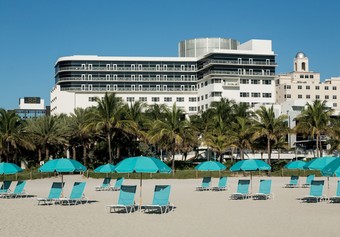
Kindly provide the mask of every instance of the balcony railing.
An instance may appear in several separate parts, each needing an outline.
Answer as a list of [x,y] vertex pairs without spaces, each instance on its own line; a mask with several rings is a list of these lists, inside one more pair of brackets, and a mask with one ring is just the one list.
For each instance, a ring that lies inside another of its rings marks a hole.
[[153,72],[196,72],[196,68],[193,70],[192,68],[188,67],[183,68],[179,67],[167,67],[167,69],[163,69],[162,67],[158,68],[159,67],[144,67],[140,68],[136,67],[137,68],[129,67],[121,67],[111,68],[113,67],[108,68],[104,66],[102,67],[96,67],[94,66],[89,68],[85,68],[80,66],[72,66],[70,67],[60,67],[56,72],[56,74],[60,72],[67,71],[103,71],[108,72],[121,71],[146,72],[150,71]]

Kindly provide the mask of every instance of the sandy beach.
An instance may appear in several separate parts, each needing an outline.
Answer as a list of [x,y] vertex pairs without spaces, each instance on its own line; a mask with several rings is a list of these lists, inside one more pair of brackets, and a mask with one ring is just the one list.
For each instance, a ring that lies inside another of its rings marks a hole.
[[[338,222],[340,215],[340,204],[318,203],[302,203],[297,199],[309,194],[309,188],[296,188],[292,189],[282,188],[289,181],[289,177],[270,177],[273,181],[272,190],[275,196],[274,200],[256,201],[251,199],[245,200],[228,200],[229,195],[236,191],[238,177],[229,177],[228,182],[229,190],[222,192],[207,191],[203,192],[195,191],[195,187],[200,185],[202,179],[166,180],[143,180],[143,204],[151,204],[155,184],[170,184],[172,188],[169,200],[176,205],[175,211],[165,214],[148,214],[137,212],[130,214],[107,213],[105,205],[117,203],[119,192],[107,191],[95,191],[95,186],[101,185],[102,179],[88,179],[78,175],[64,175],[66,197],[70,192],[74,181],[87,181],[85,194],[92,202],[84,205],[66,206],[38,206],[36,198],[0,199],[0,230],[1,236],[124,236],[129,237],[140,236],[239,236],[334,236],[338,234],[339,227]],[[37,180],[28,180],[26,188],[27,192],[38,197],[47,197],[52,181],[61,181],[58,177]],[[330,185],[330,194],[335,195],[337,178],[331,178]],[[258,190],[259,179],[269,177],[253,177],[253,193]],[[139,180],[129,179],[123,183],[139,185]],[[135,202],[139,203],[139,190],[137,190]],[[327,195],[327,181],[323,192]],[[217,185],[218,179],[213,179],[213,185]],[[305,182],[305,177],[301,177],[301,181]],[[13,189],[16,182],[11,185]],[[326,179],[323,177],[315,179]],[[114,184],[115,180],[110,183]]]

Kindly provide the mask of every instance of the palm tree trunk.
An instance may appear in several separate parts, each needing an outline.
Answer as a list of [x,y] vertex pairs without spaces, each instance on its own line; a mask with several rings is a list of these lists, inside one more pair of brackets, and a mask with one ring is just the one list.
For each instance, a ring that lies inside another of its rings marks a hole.
[[76,147],[74,146],[72,146],[72,156],[75,161],[76,159]]
[[268,164],[271,165],[271,148],[270,139],[267,139],[267,145],[268,159]]
[[42,159],[42,157],[41,148],[38,148],[38,155],[39,163]]
[[49,150],[47,145],[46,144],[45,152],[45,156],[46,162],[49,158]]
[[240,156],[241,160],[244,160],[244,150],[242,149],[240,149]]
[[316,134],[316,147],[317,157],[320,157],[319,146],[319,134]]
[[87,143],[83,142],[83,163],[85,167],[87,164],[87,151],[86,144]]
[[109,159],[109,163],[112,164],[113,164],[112,158],[112,154],[111,141],[110,133],[108,131],[107,135],[108,147]]

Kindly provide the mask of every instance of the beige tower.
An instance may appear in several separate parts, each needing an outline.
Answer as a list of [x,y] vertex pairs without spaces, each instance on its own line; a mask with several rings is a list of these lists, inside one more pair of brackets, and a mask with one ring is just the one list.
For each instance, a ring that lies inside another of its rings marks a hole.
[[308,57],[302,52],[298,52],[295,57],[294,60],[294,72],[309,72],[309,68]]

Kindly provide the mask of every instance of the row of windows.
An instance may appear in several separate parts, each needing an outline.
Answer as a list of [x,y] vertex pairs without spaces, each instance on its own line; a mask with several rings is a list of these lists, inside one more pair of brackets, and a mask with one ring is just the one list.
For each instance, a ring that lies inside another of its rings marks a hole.
[[[178,87],[169,86],[169,87],[167,85],[145,86],[143,88],[143,85],[120,86],[107,84],[105,87],[101,87],[101,86],[95,88],[99,88],[101,90],[105,90],[109,91],[113,90],[114,91],[122,89],[128,89],[132,91],[139,90],[147,89],[152,90],[158,91],[163,90],[161,91],[166,91],[169,89],[169,91],[179,90],[180,91],[188,90],[195,91],[196,89],[195,85],[188,86],[182,85],[181,85]],[[86,84],[88,85],[83,84],[80,86],[81,90],[88,90],[92,91],[94,88],[95,87],[91,84]]]
[[[156,71],[167,71],[168,69],[168,65],[166,64],[157,64],[155,65],[154,66]],[[143,70],[143,64],[132,64],[129,66],[131,71],[135,71],[136,70],[141,71]],[[196,65],[190,65],[190,67],[185,67],[187,66],[185,65],[180,65],[179,67],[181,71],[184,71],[190,68],[191,71],[195,71],[196,69]],[[106,70],[111,70],[115,71],[118,70],[118,65],[116,64],[106,64]],[[80,69],[87,70],[92,70],[94,69],[93,64],[81,64],[81,65]],[[144,65],[148,70],[151,67],[148,65]],[[171,66],[170,69],[170,70],[177,67],[175,66]]]
[[[283,98],[291,98],[291,94],[287,94],[283,96],[285,97]],[[305,99],[311,99],[311,97],[308,93],[306,96],[305,94]],[[298,94],[298,99],[303,99],[303,95],[302,94]],[[330,96],[329,95],[325,95],[324,98],[326,100],[330,99]],[[321,99],[320,96],[321,95],[315,95],[315,99],[319,99],[317,100]],[[337,95],[333,95],[332,98],[332,99],[336,100],[337,99]]]
[[[163,100],[163,102],[173,102],[173,97],[164,97]],[[138,99],[134,97],[126,97],[126,101],[129,102],[136,102],[134,101]],[[176,97],[175,100],[177,102],[185,102],[185,97]],[[151,102],[160,102],[160,97],[151,97]],[[142,102],[148,102],[148,98],[146,97],[139,97],[138,100]],[[97,99],[97,97],[89,97],[89,101],[91,102],[95,102]],[[189,102],[196,102],[196,97],[189,97]]]
[[[105,75],[105,77],[93,77],[93,75],[91,74],[82,74],[81,76],[81,80],[118,80],[118,75],[116,74],[112,75],[108,74]],[[125,80],[129,79],[130,80],[137,80],[142,81],[143,79],[143,75],[130,75],[129,77],[127,76],[120,76],[119,79]],[[196,76],[194,75],[181,75],[177,77],[175,76],[169,76],[169,78],[179,78],[183,81],[186,79],[190,78],[192,81],[196,80]],[[166,80],[168,79],[168,75],[155,75],[155,77],[149,77],[151,76],[144,77],[147,79]],[[59,78],[62,80],[66,80],[68,78],[61,78],[63,77]],[[76,77],[71,77],[72,80],[76,79]]]
[[[257,92],[250,92],[252,93],[246,92],[240,92],[240,97],[250,97],[257,98],[261,97],[261,93]],[[262,93],[262,98],[270,98],[272,97],[272,93]]]
[[255,79],[241,79],[240,82],[242,84],[249,84],[250,81],[250,84],[258,84],[271,85],[272,81],[273,80],[269,80],[263,79],[265,80]]
[[300,78],[309,78],[313,79],[314,77],[314,75],[302,75],[301,73]]
[[[304,89],[309,90],[311,89],[311,86],[310,85],[306,85],[304,88],[303,85],[299,85],[296,87],[300,90]],[[291,85],[284,85],[284,89],[291,89]],[[318,85],[313,88],[316,90],[320,90],[320,86]],[[330,86],[324,86],[324,90],[329,90],[330,88]],[[331,86],[332,90],[337,90],[337,86],[332,86],[332,88]]]

